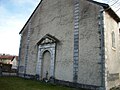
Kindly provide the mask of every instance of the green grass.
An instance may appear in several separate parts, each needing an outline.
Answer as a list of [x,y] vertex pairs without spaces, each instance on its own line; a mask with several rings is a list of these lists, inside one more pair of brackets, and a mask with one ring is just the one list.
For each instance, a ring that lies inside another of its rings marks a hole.
[[0,77],[0,90],[76,90],[73,88],[65,87],[61,86],[53,85],[47,83],[43,83],[39,81],[34,80],[30,80],[16,77]]

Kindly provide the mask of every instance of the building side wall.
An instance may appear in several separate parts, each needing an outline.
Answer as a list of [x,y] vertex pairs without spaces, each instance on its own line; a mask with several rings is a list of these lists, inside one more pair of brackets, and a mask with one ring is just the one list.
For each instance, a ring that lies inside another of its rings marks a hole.
[[100,22],[99,18],[100,12],[101,7],[96,5],[97,4],[94,4],[84,0],[80,0],[80,16],[79,33],[79,66],[78,75],[79,73],[78,78],[78,83],[86,84],[88,85],[92,85],[101,86],[101,77],[102,79],[101,72],[101,64],[100,64],[101,62],[100,57],[101,59],[100,54],[100,34],[98,33],[99,29],[99,20]]
[[12,69],[17,69],[18,65],[17,58],[15,57],[11,63],[12,63]]
[[[119,44],[119,26],[117,22],[106,12],[105,11],[104,16],[105,17],[104,20],[105,20],[104,25],[105,29],[104,34],[105,32],[105,52],[106,66],[107,78],[107,82],[108,88],[110,88],[119,84],[120,80],[120,61],[119,50],[120,52],[119,46],[120,42]],[[112,32],[116,33],[115,34],[115,47],[116,48],[112,47]]]

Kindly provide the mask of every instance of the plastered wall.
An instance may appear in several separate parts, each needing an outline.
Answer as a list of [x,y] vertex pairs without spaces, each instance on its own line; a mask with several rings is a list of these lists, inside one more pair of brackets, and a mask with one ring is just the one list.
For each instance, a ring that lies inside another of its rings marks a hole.
[[[104,18],[105,16],[104,21],[105,32],[104,30],[105,37],[105,57],[106,61],[105,59],[106,63],[105,61],[106,65],[107,78],[107,82],[108,88],[110,88],[119,84],[120,80],[119,75],[120,77],[120,58],[119,53],[120,49],[119,46],[120,42],[119,44],[119,27],[117,21],[116,21],[106,12],[104,12]],[[112,32],[116,33],[115,34],[115,47],[112,47]]]

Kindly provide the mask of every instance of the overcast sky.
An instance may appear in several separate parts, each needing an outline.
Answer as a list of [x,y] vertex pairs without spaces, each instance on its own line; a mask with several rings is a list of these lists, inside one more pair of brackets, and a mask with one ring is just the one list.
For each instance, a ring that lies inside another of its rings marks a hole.
[[[19,45],[20,39],[19,32],[22,28],[33,11],[40,1],[41,0],[0,0],[0,53],[2,53],[14,55],[18,55],[19,49]],[[111,1],[111,3],[110,3],[106,0],[95,0],[97,1],[104,2],[108,3],[112,5],[114,3],[112,2],[117,0],[112,0]],[[120,6],[116,4],[116,7],[114,7],[115,12]],[[116,13],[120,15],[120,10]],[[120,0],[119,0],[119,4],[120,4]],[[113,6],[115,6],[114,4]]]

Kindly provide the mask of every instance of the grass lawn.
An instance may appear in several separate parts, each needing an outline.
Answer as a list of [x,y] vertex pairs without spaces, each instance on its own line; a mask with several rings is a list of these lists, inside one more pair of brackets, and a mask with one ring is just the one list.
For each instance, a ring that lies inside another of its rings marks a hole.
[[0,77],[0,90],[77,90],[75,89],[66,87],[53,85],[46,83],[41,83],[40,81],[32,80],[25,79],[16,77]]

